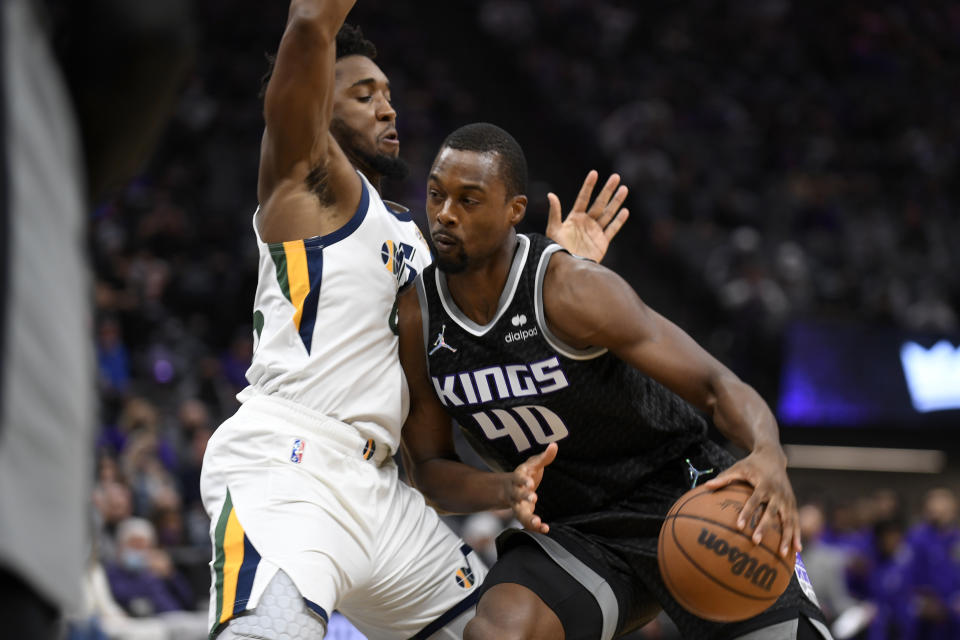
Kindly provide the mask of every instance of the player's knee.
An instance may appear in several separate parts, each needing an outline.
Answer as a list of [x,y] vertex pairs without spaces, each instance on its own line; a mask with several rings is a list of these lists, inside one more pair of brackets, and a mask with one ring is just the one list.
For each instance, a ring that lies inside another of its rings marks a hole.
[[230,620],[224,628],[215,636],[215,640],[244,640],[249,639],[268,640],[318,640],[326,635],[326,622],[308,609],[303,598],[290,578],[283,571],[278,571],[267,586],[255,608]]
[[562,640],[564,636],[562,625],[552,610],[530,590],[517,584],[506,583],[495,586],[485,593],[478,604],[476,617],[465,627],[464,640]]

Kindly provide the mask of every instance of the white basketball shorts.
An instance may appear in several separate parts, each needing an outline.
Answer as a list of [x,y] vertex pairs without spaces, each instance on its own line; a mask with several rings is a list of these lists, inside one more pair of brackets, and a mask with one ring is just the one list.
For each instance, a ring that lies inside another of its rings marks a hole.
[[201,476],[201,493],[210,519],[213,545],[210,626],[215,631],[235,616],[255,607],[262,592],[279,568],[290,577],[312,611],[325,620],[337,609],[369,638],[427,638],[449,625],[462,626],[474,608],[477,587],[487,570],[476,554],[426,505],[421,493],[399,480],[397,468],[388,451],[363,438],[350,426],[275,397],[254,396],[217,429],[207,445]]

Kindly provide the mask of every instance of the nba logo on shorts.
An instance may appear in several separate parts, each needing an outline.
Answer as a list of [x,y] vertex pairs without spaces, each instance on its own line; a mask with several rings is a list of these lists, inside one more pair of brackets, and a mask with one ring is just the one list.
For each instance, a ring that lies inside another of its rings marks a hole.
[[290,459],[293,463],[299,463],[302,461],[305,445],[305,441],[299,439],[295,439],[293,445],[292,451]]
[[456,583],[461,587],[465,589],[470,589],[473,585],[475,580],[473,572],[469,566],[465,566],[458,569],[455,575]]

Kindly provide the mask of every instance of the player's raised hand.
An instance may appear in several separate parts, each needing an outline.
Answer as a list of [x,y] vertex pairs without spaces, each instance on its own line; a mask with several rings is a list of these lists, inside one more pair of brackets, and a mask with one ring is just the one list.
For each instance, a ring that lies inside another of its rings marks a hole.
[[541,521],[539,516],[534,513],[537,499],[536,491],[543,477],[544,468],[556,458],[558,447],[556,443],[551,443],[544,451],[529,458],[515,469],[511,476],[510,500],[511,506],[518,521],[528,530],[546,534],[549,530],[549,526]]
[[760,450],[756,450],[704,485],[709,488],[718,489],[740,479],[754,486],[754,491],[744,505],[737,523],[741,530],[753,526],[753,540],[756,545],[761,541],[765,530],[771,529],[782,532],[779,552],[782,557],[802,550],[798,510],[795,496],[788,478],[782,454],[776,455]]
[[620,185],[620,175],[612,174],[590,205],[590,199],[598,180],[598,173],[592,169],[587,175],[574,204],[565,220],[562,220],[560,199],[553,193],[548,193],[549,209],[546,235],[560,244],[571,253],[600,262],[608,249],[610,241],[614,238],[628,218],[629,210],[621,207],[628,194],[628,187]]

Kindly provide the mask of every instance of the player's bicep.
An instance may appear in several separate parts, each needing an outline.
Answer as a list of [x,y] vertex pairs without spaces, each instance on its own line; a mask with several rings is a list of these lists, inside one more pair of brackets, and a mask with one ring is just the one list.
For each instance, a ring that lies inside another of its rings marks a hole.
[[397,319],[400,360],[407,380],[410,396],[410,410],[402,432],[404,446],[413,464],[435,458],[450,458],[456,456],[452,435],[450,419],[437,398],[428,375],[420,307],[415,285],[398,295]]
[[627,282],[611,271],[599,265],[572,263],[559,263],[554,280],[557,284],[552,299],[545,297],[544,303],[554,332],[568,336],[573,346],[583,347],[594,346],[605,347],[622,360],[656,380],[696,406],[705,409],[713,402],[713,392],[715,381],[729,371],[680,328],[646,305]]

